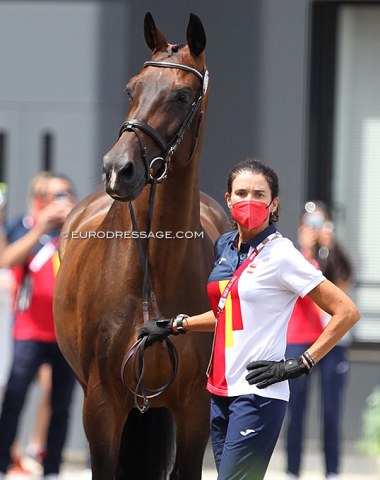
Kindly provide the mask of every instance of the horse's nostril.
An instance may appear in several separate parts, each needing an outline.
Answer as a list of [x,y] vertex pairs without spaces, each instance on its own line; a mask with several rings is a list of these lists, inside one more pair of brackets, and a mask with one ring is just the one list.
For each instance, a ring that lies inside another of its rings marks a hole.
[[111,171],[110,169],[103,166],[102,171],[102,177],[105,181],[109,182],[111,175]]
[[123,168],[119,171],[119,175],[123,176],[124,178],[128,179],[132,177],[134,173],[134,164],[131,162],[127,162]]

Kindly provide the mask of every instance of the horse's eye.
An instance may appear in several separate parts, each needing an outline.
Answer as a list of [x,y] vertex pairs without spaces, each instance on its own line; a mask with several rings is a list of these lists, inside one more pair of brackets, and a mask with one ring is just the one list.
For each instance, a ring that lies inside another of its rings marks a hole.
[[176,101],[181,104],[186,104],[188,103],[190,99],[190,95],[186,92],[179,92],[176,96]]

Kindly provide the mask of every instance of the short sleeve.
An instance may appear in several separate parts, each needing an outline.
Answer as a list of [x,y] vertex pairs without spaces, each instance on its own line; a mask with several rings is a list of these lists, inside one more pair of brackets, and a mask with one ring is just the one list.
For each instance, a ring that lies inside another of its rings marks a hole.
[[281,284],[290,291],[292,291],[302,298],[317,286],[325,280],[322,272],[305,259],[301,253],[296,249],[292,243],[288,240],[288,246],[283,251],[279,260],[279,275]]

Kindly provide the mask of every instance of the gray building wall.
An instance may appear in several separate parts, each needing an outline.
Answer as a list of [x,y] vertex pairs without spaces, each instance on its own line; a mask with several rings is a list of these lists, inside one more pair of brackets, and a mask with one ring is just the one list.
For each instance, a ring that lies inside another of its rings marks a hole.
[[6,136],[6,180],[9,185],[8,215],[12,216],[25,210],[26,191],[30,178],[42,168],[42,137],[48,131],[53,137],[53,170],[64,172],[74,179],[80,198],[93,191],[100,182],[101,158],[116,136],[123,112],[123,84],[127,75],[128,53],[128,22],[130,18],[128,2],[93,2],[89,1],[67,2],[1,1],[0,6],[0,129]]
[[2,73],[0,77],[0,130],[7,132],[7,162],[6,179],[10,186],[9,215],[24,211],[26,186],[31,176],[41,168],[42,137],[45,132],[51,132],[54,138],[53,153],[53,169],[65,172],[74,178],[81,198],[100,184],[101,158],[114,142],[128,103],[122,90],[128,78],[139,71],[150,53],[143,40],[143,19],[146,11],[152,12],[158,24],[171,42],[183,41],[190,11],[196,13],[204,21],[207,37],[207,61],[211,76],[211,90],[201,167],[201,188],[223,203],[227,173],[236,162],[249,156],[260,158],[274,167],[280,175],[283,212],[280,226],[283,232],[293,238],[304,189],[305,115],[305,88],[307,79],[308,3],[290,0],[222,1],[216,5],[198,0],[189,1],[183,4],[169,0],[161,0],[159,8],[154,0],[116,1],[37,2],[16,0],[0,2],[0,61]]

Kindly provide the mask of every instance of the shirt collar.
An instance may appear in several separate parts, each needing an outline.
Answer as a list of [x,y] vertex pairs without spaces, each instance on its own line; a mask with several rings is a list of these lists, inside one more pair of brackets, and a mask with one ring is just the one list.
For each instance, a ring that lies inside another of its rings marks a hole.
[[255,248],[267,237],[272,234],[277,232],[276,226],[274,224],[270,224],[269,226],[253,238],[248,242],[251,247]]
[[[248,243],[251,247],[255,248],[267,237],[272,234],[277,232],[277,228],[274,224],[270,224],[268,227],[261,232],[248,242]],[[239,234],[237,229],[235,233],[229,242],[231,249],[233,249],[237,248],[238,236]]]

